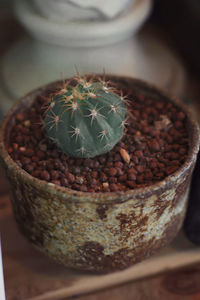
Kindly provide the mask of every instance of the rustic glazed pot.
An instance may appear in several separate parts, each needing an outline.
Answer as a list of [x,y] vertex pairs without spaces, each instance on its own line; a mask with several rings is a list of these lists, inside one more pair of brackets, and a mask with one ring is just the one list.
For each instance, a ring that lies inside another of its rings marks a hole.
[[[0,134],[0,152],[1,162],[6,171],[7,177],[10,183],[14,213],[17,222],[21,231],[33,245],[52,258],[68,267],[97,272],[107,272],[125,268],[148,257],[158,250],[171,242],[181,227],[185,214],[191,177],[199,147],[199,129],[196,121],[185,106],[154,87],[150,86],[143,82],[135,79],[113,76],[107,76],[122,89],[128,90],[141,91],[150,97],[174,102],[187,114],[187,127],[189,139],[189,151],[185,163],[173,174],[167,177],[162,181],[150,186],[124,192],[95,193],[81,192],[62,187],[34,178],[19,167],[11,158],[7,150],[7,145],[11,129],[15,122],[15,114],[27,107],[29,107],[36,97],[49,89],[50,85],[32,92],[17,103],[8,113],[1,125]],[[54,83],[51,88],[57,84]]]

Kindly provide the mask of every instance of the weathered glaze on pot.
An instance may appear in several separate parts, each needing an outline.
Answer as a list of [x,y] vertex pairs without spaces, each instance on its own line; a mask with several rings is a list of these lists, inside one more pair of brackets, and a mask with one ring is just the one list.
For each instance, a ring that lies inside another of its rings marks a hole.
[[115,76],[107,76],[122,88],[129,89],[142,90],[150,96],[156,98],[161,97],[167,101],[175,101],[187,115],[187,126],[189,138],[189,152],[186,160],[182,167],[172,175],[168,176],[165,180],[151,186],[126,192],[92,193],[80,192],[65,188],[34,178],[19,167],[11,158],[7,152],[6,145],[9,135],[9,131],[14,122],[14,116],[22,107],[30,105],[37,95],[43,93],[48,86],[31,93],[16,104],[9,112],[2,123],[0,133],[0,150],[1,162],[5,169],[11,187],[13,208],[15,217],[20,229],[30,242],[40,250],[59,262],[69,267],[98,272],[105,272],[122,269],[147,257],[162,247],[171,242],[181,227],[185,213],[191,176],[194,166],[199,146],[199,130],[196,122],[187,108],[176,100],[171,99],[163,93],[141,81],[129,78],[122,78]]

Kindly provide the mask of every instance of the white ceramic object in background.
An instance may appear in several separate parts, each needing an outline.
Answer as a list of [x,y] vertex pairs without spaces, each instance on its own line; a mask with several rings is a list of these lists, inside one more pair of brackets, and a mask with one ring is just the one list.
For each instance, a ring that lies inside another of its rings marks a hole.
[[116,18],[105,21],[72,21],[62,24],[41,16],[34,10],[30,2],[26,0],[15,0],[16,13],[19,19],[24,26],[30,33],[33,36],[37,39],[50,43],[63,46],[72,47],[81,47],[102,46],[120,41],[128,38],[140,28],[150,13],[152,5],[152,0],[137,0],[133,2],[129,10]]
[[[152,33],[150,35],[144,31],[140,32],[132,37],[132,34],[139,29],[149,14],[152,4],[152,0],[133,0],[130,9],[113,19],[104,19],[104,21],[73,21],[63,24],[53,21],[41,15],[34,9],[33,2],[26,0],[15,0],[16,10],[18,16],[22,23],[36,39],[27,39],[20,41],[14,45],[1,61],[0,76],[0,110],[4,112],[12,105],[14,101],[32,90],[50,82],[75,75],[75,65],[81,73],[102,73],[104,69],[107,74],[111,73],[113,74],[137,77],[153,83],[162,88],[167,89],[172,93],[178,95],[183,92],[183,88],[185,83],[185,74],[183,66],[170,50]],[[83,3],[91,0],[76,0]],[[56,4],[60,0],[55,0]],[[92,46],[102,46],[100,47],[90,47]],[[42,2],[46,0],[39,0]]]
[[132,38],[120,43],[103,47],[77,48],[68,48],[51,45],[34,40],[29,39],[20,41],[8,52],[1,64],[0,73],[0,99],[4,100],[0,105],[2,110],[6,111],[14,101],[34,89],[53,81],[73,76],[76,74],[75,65],[81,74],[86,73],[101,73],[105,70],[106,74],[115,74],[140,78],[153,83],[159,87],[167,90],[173,94],[178,95],[182,95],[185,83],[185,75],[184,68],[179,60],[153,33],[149,36],[144,30]]
[[59,23],[65,23],[69,21],[79,20],[77,21],[86,20],[93,20],[110,19],[115,17],[124,12],[129,7],[130,3],[136,2],[136,0],[32,0],[39,13],[44,16],[50,19]]

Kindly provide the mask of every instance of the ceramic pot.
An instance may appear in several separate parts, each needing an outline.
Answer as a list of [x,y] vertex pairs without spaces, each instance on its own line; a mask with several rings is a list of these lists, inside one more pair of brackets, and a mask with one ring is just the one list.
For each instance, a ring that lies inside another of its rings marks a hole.
[[[92,21],[81,20],[67,21],[62,23],[63,17],[57,17],[60,21],[55,21],[50,18],[44,17],[38,14],[37,10],[35,9],[30,1],[22,0],[15,0],[15,9],[16,15],[22,24],[29,32],[33,37],[44,42],[60,46],[73,48],[74,47],[93,47],[109,45],[127,39],[137,32],[150,13],[152,5],[152,0],[139,0],[132,3],[126,13],[120,15],[115,18],[113,18],[106,20],[99,20],[98,18]],[[54,7],[56,4],[56,9],[60,8],[60,4],[54,3]],[[43,6],[43,1],[41,1],[40,6]],[[66,6],[66,2],[62,5]]]
[[68,21],[76,21],[74,20],[80,21],[103,20],[113,18],[124,12],[127,8],[131,2],[135,2],[136,0],[86,0],[56,0],[33,0],[33,2],[40,13],[44,16],[56,22],[66,23]]
[[7,177],[10,183],[13,209],[16,220],[21,231],[35,247],[52,258],[68,267],[97,272],[107,272],[125,268],[148,257],[172,241],[181,227],[185,214],[191,177],[195,163],[199,145],[200,136],[198,125],[192,115],[184,105],[176,100],[172,99],[163,92],[141,81],[129,78],[122,78],[115,76],[106,76],[117,84],[119,88],[137,91],[141,91],[150,97],[176,103],[187,114],[187,127],[189,138],[189,151],[185,163],[174,173],[154,185],[124,192],[95,193],[81,192],[62,187],[34,178],[18,166],[11,158],[7,150],[7,145],[11,129],[15,122],[15,115],[26,107],[29,107],[38,95],[42,95],[47,89],[55,87],[55,83],[32,92],[16,103],[3,120],[0,131],[0,154],[1,162],[6,171]]

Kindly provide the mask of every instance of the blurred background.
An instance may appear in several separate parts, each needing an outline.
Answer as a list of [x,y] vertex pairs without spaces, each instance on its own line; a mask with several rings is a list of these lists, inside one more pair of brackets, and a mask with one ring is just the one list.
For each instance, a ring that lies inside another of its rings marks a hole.
[[154,8],[153,12],[152,17],[153,22],[161,29],[163,33],[166,37],[173,45],[178,51],[180,55],[181,55],[190,71],[195,72],[195,74],[199,79],[200,71],[200,58],[199,54],[200,48],[200,37],[199,33],[200,27],[200,1],[196,0],[175,0],[171,1],[167,0],[156,0],[154,4]]
[[[136,77],[146,80],[174,95],[179,97],[193,108],[200,119],[200,54],[200,0],[194,0],[69,0],[77,7],[69,6],[68,0],[0,0],[0,120],[13,103],[18,99],[30,91],[49,82],[75,75],[77,68],[80,73],[88,73],[103,72]],[[193,274],[190,270],[178,276],[169,274],[170,281],[175,293],[181,292],[179,296],[183,296],[182,292],[191,294],[191,286],[198,292],[199,266]],[[7,195],[8,189],[7,183],[0,168],[0,176],[1,180],[0,191],[1,195]],[[162,283],[153,279],[152,286]],[[139,291],[143,289],[144,285],[139,285]]]
[[68,0],[63,1],[43,0],[16,0],[10,1],[0,0],[0,89],[0,110],[3,115],[16,100],[31,90],[54,80],[73,76],[76,68],[81,73],[90,73],[103,72],[136,77],[149,81],[190,103],[200,104],[198,100],[200,93],[199,83],[200,67],[200,38],[199,34],[200,26],[200,2],[196,0],[112,0],[106,1],[92,0],[73,0],[75,6],[69,6]]

